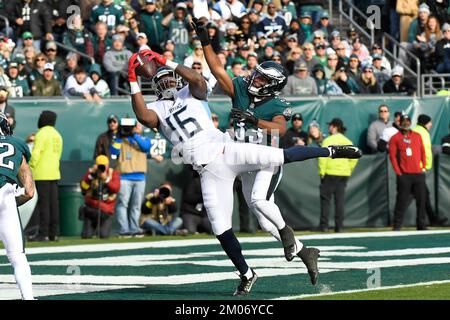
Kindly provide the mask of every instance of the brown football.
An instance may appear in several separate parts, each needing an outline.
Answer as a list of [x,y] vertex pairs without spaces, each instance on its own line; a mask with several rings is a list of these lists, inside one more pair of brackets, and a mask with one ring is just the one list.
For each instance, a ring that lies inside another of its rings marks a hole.
[[155,75],[158,68],[158,66],[157,62],[153,59],[151,59],[147,56],[145,56],[140,53],[139,52],[137,59],[139,61],[140,65],[135,69],[136,71],[136,75],[140,76],[141,77],[150,79],[151,78]]

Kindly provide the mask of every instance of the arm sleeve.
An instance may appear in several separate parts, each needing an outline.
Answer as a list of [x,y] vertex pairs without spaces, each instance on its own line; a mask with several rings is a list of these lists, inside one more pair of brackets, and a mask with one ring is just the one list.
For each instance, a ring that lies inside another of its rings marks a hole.
[[396,174],[400,176],[401,172],[397,159],[397,155],[398,149],[396,141],[397,139],[394,137],[392,137],[389,142],[389,157],[391,161],[393,168]]
[[119,156],[120,154],[122,139],[118,138],[116,138],[112,143],[110,146],[110,151],[111,155]]
[[110,193],[118,193],[120,188],[120,176],[118,171],[114,170],[113,169],[112,177],[108,184],[108,188]]
[[419,139],[420,145],[421,161],[422,165],[422,169],[425,169],[426,167],[426,154],[424,144],[422,139],[420,135]]
[[91,185],[91,180],[89,178],[89,172],[86,172],[81,181],[80,182],[80,186],[82,190],[84,192],[90,189]]
[[135,140],[139,147],[141,151],[146,153],[147,152],[150,150],[151,146],[151,140],[145,137],[143,137],[137,134],[134,134],[132,138]]

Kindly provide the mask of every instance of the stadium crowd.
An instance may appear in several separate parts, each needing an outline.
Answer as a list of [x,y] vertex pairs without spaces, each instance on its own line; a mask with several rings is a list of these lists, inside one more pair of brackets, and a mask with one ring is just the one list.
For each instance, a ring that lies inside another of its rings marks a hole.
[[[416,89],[405,75],[403,69],[385,56],[379,42],[370,46],[352,26],[343,34],[333,26],[327,11],[328,1],[251,0],[247,1],[231,0],[192,0],[188,1],[148,0],[11,0],[0,2],[0,15],[8,19],[9,27],[0,18],[0,84],[8,89],[10,97],[35,96],[79,96],[91,101],[101,102],[103,98],[118,94],[126,94],[127,84],[125,75],[127,62],[131,53],[148,47],[179,63],[199,69],[207,80],[213,93],[222,93],[204,60],[201,46],[189,23],[192,16],[207,16],[210,20],[208,27],[212,45],[231,77],[250,74],[256,64],[268,60],[278,61],[286,67],[290,75],[284,95],[318,95],[390,93],[412,95]],[[421,60],[423,72],[450,73],[450,44],[449,1],[385,0],[376,2],[382,9],[382,29],[401,42],[404,49],[399,51],[399,57],[410,64],[406,51],[414,52]],[[373,2],[359,1],[354,3],[363,11]]]

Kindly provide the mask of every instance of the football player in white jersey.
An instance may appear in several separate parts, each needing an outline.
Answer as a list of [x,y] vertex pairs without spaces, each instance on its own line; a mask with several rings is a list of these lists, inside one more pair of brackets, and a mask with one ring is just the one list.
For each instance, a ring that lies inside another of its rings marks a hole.
[[[173,62],[150,50],[140,51],[140,53],[164,66],[158,70],[152,80],[153,88],[157,96],[157,101],[146,105],[137,82],[135,69],[144,63],[136,53],[129,60],[128,76],[130,83],[133,109],[139,122],[151,128],[159,128],[174,145],[173,157],[180,154],[180,158],[176,159],[192,165],[200,174],[204,204],[214,232],[224,250],[239,272],[241,281],[234,294],[239,296],[248,294],[257,278],[256,273],[247,265],[241,251],[241,247],[232,230],[233,183],[237,175],[243,172],[266,170],[273,171],[274,167],[287,163],[319,157],[346,158],[359,158],[362,152],[354,146],[334,146],[327,148],[312,148],[316,153],[306,152],[299,145],[285,150],[261,145],[233,142],[228,134],[222,132],[214,127],[207,102],[207,85],[203,77],[191,69]],[[317,269],[318,252],[317,248],[306,248],[295,237],[292,228],[286,225],[279,231],[287,260],[292,260],[297,252],[296,248],[300,247],[308,272],[317,278],[318,268]],[[182,87],[180,76],[189,84]]]

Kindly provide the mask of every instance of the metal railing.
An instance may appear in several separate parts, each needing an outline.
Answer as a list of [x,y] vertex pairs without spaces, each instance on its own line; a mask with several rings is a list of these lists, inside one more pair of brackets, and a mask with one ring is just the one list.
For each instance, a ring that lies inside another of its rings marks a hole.
[[8,18],[2,15],[0,15],[0,19],[4,20],[5,25],[6,35],[9,38],[11,38],[10,33],[9,35],[10,30],[9,26],[9,22]]
[[[342,17],[346,18],[351,24],[356,29],[370,41],[370,46],[374,45],[375,37],[375,29],[373,28],[370,29],[370,34],[362,27],[355,21],[354,17],[355,13],[359,16],[365,21],[369,21],[369,18],[361,11],[348,0],[339,0],[339,12],[340,16],[339,19],[340,23],[340,27],[342,27]],[[348,14],[344,6],[344,1],[348,8]]]
[[434,74],[421,74],[421,97],[426,96],[435,95],[440,90],[446,89],[449,90],[450,88],[450,74]]
[[63,49],[67,51],[73,52],[79,55],[84,58],[85,58],[92,64],[96,63],[95,62],[94,58],[84,53],[79,51],[74,48],[67,46],[57,41],[54,41],[57,46],[62,48]]

